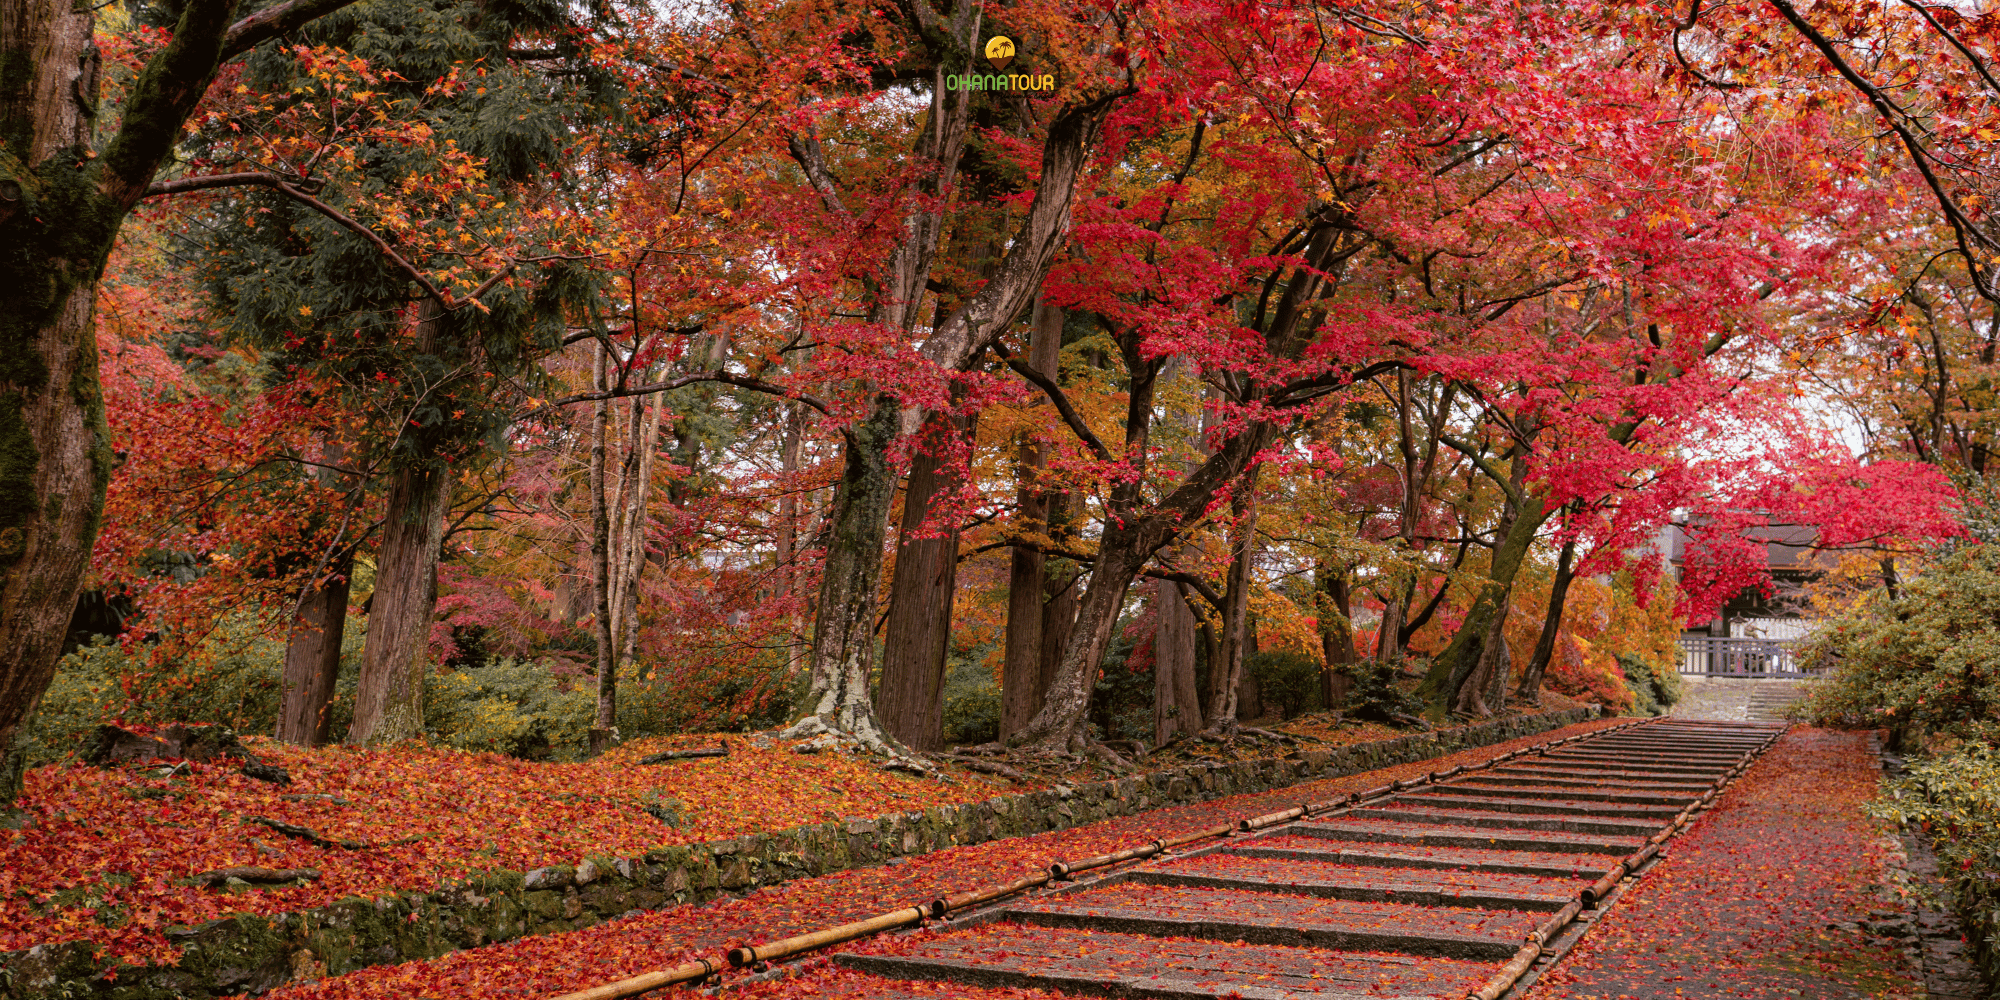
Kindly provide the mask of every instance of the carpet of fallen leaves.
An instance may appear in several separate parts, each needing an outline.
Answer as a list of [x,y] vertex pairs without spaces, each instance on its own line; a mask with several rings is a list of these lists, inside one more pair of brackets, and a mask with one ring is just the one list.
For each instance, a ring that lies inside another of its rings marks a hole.
[[[534,763],[500,755],[408,746],[378,750],[327,747],[309,750],[268,740],[248,739],[255,753],[290,772],[288,787],[247,778],[226,762],[134,770],[63,764],[30,772],[23,804],[32,821],[22,830],[0,830],[0,951],[80,938],[104,945],[112,958],[145,963],[172,959],[165,928],[243,912],[268,914],[301,910],[349,897],[428,889],[468,874],[575,863],[588,853],[634,857],[648,849],[855,816],[869,816],[987,798],[1013,788],[1000,780],[959,773],[951,784],[887,772],[843,754],[800,755],[781,746],[761,750],[733,738],[730,755],[639,766],[636,758],[668,747],[664,741],[638,741],[586,764]],[[188,883],[200,873],[236,866],[318,870],[318,881],[237,894]],[[326,840],[366,842],[362,849],[320,846],[257,823],[259,818],[307,828]],[[646,811],[670,797],[681,820],[677,829]],[[701,745],[703,740],[681,737],[674,747]]]
[[1669,845],[1668,856],[1616,904],[1571,954],[1529,992],[1529,1000],[1620,1000],[1633,997],[1680,996],[1747,998],[1899,998],[1921,995],[1921,977],[1902,950],[1853,928],[1874,910],[1896,909],[1875,895],[1886,881],[1884,828],[1859,810],[1877,791],[1879,763],[1864,733],[1796,728],[1739,780],[1720,804]]
[[[571,933],[530,937],[417,962],[380,966],[315,983],[283,988],[264,995],[272,1000],[390,1000],[552,996],[705,957],[720,961],[720,951],[740,943],[765,941],[819,929],[924,902],[952,892],[1014,880],[1041,871],[1053,860],[1093,856],[1317,799],[1369,788],[1443,767],[1478,762],[1511,749],[1631,721],[1610,718],[1428,761],[1189,806],[1162,809],[1057,832],[944,850],[879,866],[789,882],[734,899],[647,912]],[[853,974],[822,968],[812,974],[759,986],[748,996],[797,998],[866,994]],[[1035,996],[1044,994],[951,986],[938,994],[972,998]],[[913,992],[899,985],[887,992],[898,995]]]

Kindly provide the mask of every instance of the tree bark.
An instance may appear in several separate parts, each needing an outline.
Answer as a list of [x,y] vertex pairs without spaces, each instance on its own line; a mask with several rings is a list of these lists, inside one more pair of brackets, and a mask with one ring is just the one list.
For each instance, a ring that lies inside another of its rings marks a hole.
[[[588,736],[590,753],[599,755],[615,741],[617,664],[613,621],[610,500],[608,491],[612,414],[609,400],[601,397],[593,404],[589,480],[592,526],[590,553],[592,570],[593,636],[595,645],[596,699],[594,722]],[[602,342],[596,344],[593,357],[593,391],[603,393],[610,387],[608,350]]]
[[663,406],[645,407],[641,398],[635,398],[631,445],[624,465],[627,480],[623,496],[624,508],[619,539],[619,558],[614,578],[617,600],[614,622],[621,645],[619,662],[629,665],[635,661],[639,631],[638,607],[640,587],[647,562],[647,541],[650,527],[649,502],[655,468]]
[[[784,595],[794,599],[800,598],[800,576],[797,564],[801,519],[795,480],[801,460],[804,436],[804,404],[794,401],[786,401],[780,443],[780,467],[783,480],[783,490],[779,502],[776,543],[777,579]],[[799,638],[803,630],[803,623],[797,615],[793,615],[791,629],[794,638],[787,651],[787,675],[794,678],[803,671],[807,662],[807,648]]]
[[1255,553],[1257,507],[1255,494],[1259,470],[1253,467],[1237,485],[1231,504],[1235,520],[1231,535],[1231,560],[1224,599],[1220,655],[1209,664],[1209,695],[1206,729],[1226,730],[1237,726],[1239,689],[1242,683],[1245,658],[1249,641],[1248,602],[1254,582],[1251,571]]
[[793,739],[835,730],[874,745],[888,745],[868,694],[874,659],[874,630],[883,551],[897,477],[887,461],[888,444],[899,431],[900,407],[892,396],[877,396],[866,419],[850,428],[844,450],[843,474],[833,501],[813,638],[812,673],[808,712],[786,731]]
[[1530,662],[1524,671],[1516,696],[1539,706],[1541,685],[1558,640],[1568,591],[1574,576],[1574,560],[1576,541],[1572,538],[1561,549],[1543,624]]
[[350,590],[352,551],[343,544],[343,550],[328,563],[325,577],[309,591],[293,620],[284,663],[280,709],[275,735],[278,740],[310,747],[327,742],[331,723],[329,712],[339,669]]
[[955,517],[949,525],[936,525],[937,537],[918,537],[935,498],[958,491],[962,481],[950,455],[950,437],[970,434],[971,421],[934,414],[927,422],[925,437],[933,445],[917,452],[907,482],[885,632],[884,656],[877,706],[884,729],[908,748],[924,751],[943,749],[942,694],[956,584],[959,532]]
[[1493,556],[1492,567],[1485,582],[1450,644],[1435,660],[1416,692],[1441,711],[1454,706],[1466,681],[1479,665],[1497,621],[1502,621],[1516,575],[1523,564],[1533,538],[1554,511],[1541,495],[1524,495],[1510,525]]
[[1351,601],[1344,567],[1338,569],[1326,561],[1315,566],[1315,586],[1320,595],[1319,620],[1323,659],[1321,679],[1324,707],[1330,710],[1339,709],[1345,705],[1351,692],[1352,676],[1349,669],[1358,658],[1351,625]]
[[1197,733],[1202,727],[1202,711],[1196,675],[1196,644],[1198,634],[1194,611],[1188,605],[1183,585],[1175,581],[1155,579],[1152,584],[1156,623],[1154,639],[1155,660],[1154,746],[1164,746],[1180,735]]
[[409,465],[395,472],[389,490],[374,591],[369,604],[367,628],[353,721],[345,741],[356,746],[392,742],[418,737],[424,730],[421,699],[428,639],[436,602],[436,576],[452,489],[452,470],[434,459],[430,465]]
[[[1046,557],[1039,548],[1015,545],[1010,552],[1008,617],[1003,659],[1001,736],[1003,740],[1023,728],[1037,712],[1060,647],[1053,655],[1044,651],[1045,619],[1050,618]],[[1052,535],[1051,496],[1038,477],[1047,464],[1042,445],[1024,437],[1017,450],[1017,507],[1013,529],[1017,534]],[[1057,378],[1064,313],[1042,299],[1036,302],[1028,365],[1053,380]]]

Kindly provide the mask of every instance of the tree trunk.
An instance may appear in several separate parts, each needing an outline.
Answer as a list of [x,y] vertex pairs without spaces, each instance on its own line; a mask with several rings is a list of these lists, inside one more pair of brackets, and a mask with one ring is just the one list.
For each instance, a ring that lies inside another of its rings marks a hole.
[[326,575],[305,597],[292,624],[284,665],[280,708],[275,739],[310,747],[326,742],[330,735],[329,711],[339,669],[350,590],[352,551],[343,544],[343,550],[327,564]]
[[1032,744],[1053,749],[1077,749],[1082,737],[1081,723],[1087,716],[1098,669],[1111,639],[1132,580],[1143,563],[1128,556],[1133,550],[1130,542],[1114,537],[1129,534],[1131,530],[1108,526],[1098,562],[1093,566],[1088,586],[1080,600],[1073,630],[1065,643],[1057,672],[1046,690],[1042,706],[1024,729],[1009,740],[1012,745]]
[[96,534],[113,463],[99,380],[93,316],[98,284],[124,218],[143,197],[222,62],[264,40],[290,31],[344,4],[325,1],[264,10],[262,26],[232,33],[233,1],[193,0],[183,5],[168,42],[152,52],[126,88],[115,136],[93,150],[102,58],[93,40],[95,6],[60,0],[11,0],[0,7],[0,65],[7,67],[0,97],[0,295],[0,806],[13,804],[21,788],[27,724],[54,674]]
[[1399,639],[1403,623],[1403,607],[1400,601],[1393,598],[1386,602],[1379,621],[1375,655],[1376,660],[1383,663],[1401,659],[1403,654]]
[[1193,734],[1201,729],[1202,713],[1196,674],[1197,627],[1194,612],[1188,605],[1183,585],[1170,580],[1154,580],[1152,584],[1156,623],[1154,640],[1155,658],[1154,746],[1164,746],[1181,734]]
[[[1064,650],[1073,632],[1078,614],[1081,580],[1072,578],[1069,574],[1051,575],[1046,563],[1041,591],[1044,596],[1042,607],[1040,666],[1034,685],[1035,698],[1029,707],[1028,718],[1039,712],[1041,703],[1060,668]],[[1060,545],[1066,545],[1073,537],[1075,508],[1082,502],[1078,495],[1065,492],[1047,494],[1047,510],[1050,538]]]
[[1511,606],[1503,602],[1497,609],[1482,645],[1478,663],[1460,687],[1453,704],[1454,712],[1478,718],[1486,718],[1504,708],[1504,691],[1511,665],[1511,658],[1506,642],[1504,630]]
[[[1001,738],[1005,739],[1022,729],[1039,709],[1053,663],[1060,655],[1059,642],[1053,655],[1045,651],[1045,619],[1052,617],[1046,577],[1047,559],[1039,549],[1015,545],[1010,554],[1008,619],[1003,656]],[[1022,439],[1017,452],[1017,510],[1013,527],[1016,533],[1052,536],[1051,496],[1037,479],[1047,463],[1043,448],[1031,439]],[[1064,312],[1037,299],[1028,365],[1054,380],[1058,373]]]
[[[776,544],[777,578],[784,594],[789,598],[799,599],[798,542],[801,531],[800,507],[794,480],[800,464],[804,437],[804,404],[789,400],[785,405],[785,413],[780,446],[780,458],[783,489],[779,502]],[[791,631],[794,638],[787,651],[787,677],[794,677],[801,673],[807,663],[806,646],[798,639],[803,630],[803,621],[793,614]]]
[[11,806],[21,790],[29,721],[56,670],[96,534],[112,466],[98,374],[94,313],[98,281],[126,209],[97,198],[83,160],[96,110],[98,53],[92,41],[93,7],[55,0],[10,3],[0,11],[0,60],[9,66],[0,112],[0,288],[0,812]]
[[[591,547],[593,618],[593,636],[595,644],[596,700],[594,723],[588,734],[590,754],[601,754],[615,742],[617,664],[612,615],[610,499],[607,492],[612,415],[609,400],[600,398],[593,405],[589,487],[592,521]],[[593,363],[593,391],[604,392],[609,388],[609,352],[601,342],[595,348]]]
[[937,525],[937,537],[918,537],[935,498],[956,492],[962,483],[950,454],[950,437],[970,433],[970,421],[934,414],[927,422],[923,439],[930,444],[914,457],[907,484],[885,632],[885,645],[877,707],[884,729],[906,747],[924,751],[943,749],[942,696],[955,593],[959,533],[955,516],[949,525]]
[[1575,539],[1571,539],[1561,548],[1544,621],[1531,660],[1524,672],[1516,696],[1537,705],[1540,705],[1540,690],[1545,672],[1552,659],[1556,642],[1559,637],[1567,593],[1574,576]]
[[1250,592],[1254,583],[1251,571],[1255,554],[1257,469],[1253,468],[1239,483],[1232,498],[1232,509],[1235,519],[1231,540],[1232,559],[1228,573],[1221,627],[1222,631],[1220,654],[1209,666],[1209,695],[1206,729],[1230,729],[1237,725],[1238,691],[1241,684],[1249,637],[1248,607]]
[[887,448],[898,432],[901,408],[893,397],[878,395],[866,419],[850,428],[844,449],[843,474],[833,501],[813,638],[811,687],[808,694],[809,711],[785,732],[794,739],[834,730],[873,746],[888,745],[868,695],[874,658],[874,628],[883,551],[897,477],[887,462]]
[[625,463],[627,474],[618,566],[613,577],[619,598],[615,619],[621,644],[620,663],[631,664],[636,657],[639,629],[638,610],[640,586],[647,563],[647,542],[650,524],[648,503],[654,474],[663,406],[645,408],[639,397],[634,399],[633,442]]
[[1323,658],[1321,691],[1325,709],[1334,710],[1344,707],[1350,695],[1352,678],[1349,668],[1358,658],[1354,643],[1351,621],[1351,602],[1344,568],[1336,569],[1330,563],[1322,562],[1315,567],[1315,585],[1320,594],[1319,621]]
[[369,604],[366,636],[353,720],[345,742],[358,745],[394,742],[419,736],[424,730],[421,701],[427,644],[436,602],[436,576],[452,489],[452,471],[440,462],[425,466],[409,465],[395,472],[389,490],[374,591]]
[[1447,710],[1457,702],[1463,685],[1479,665],[1497,621],[1503,620],[1512,585],[1537,531],[1554,512],[1542,496],[1530,495],[1524,498],[1500,544],[1495,550],[1489,575],[1450,644],[1434,661],[1417,692],[1438,710]]

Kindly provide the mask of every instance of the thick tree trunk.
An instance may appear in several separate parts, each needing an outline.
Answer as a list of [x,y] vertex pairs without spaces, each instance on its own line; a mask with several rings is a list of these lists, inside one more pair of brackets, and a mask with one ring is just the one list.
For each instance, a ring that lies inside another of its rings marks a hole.
[[[1028,713],[1029,720],[1040,710],[1041,702],[1060,668],[1064,650],[1074,629],[1078,614],[1082,581],[1067,574],[1052,575],[1045,563],[1042,587],[1043,600],[1042,609],[1040,667],[1033,686],[1035,697]],[[1066,545],[1073,539],[1075,511],[1082,501],[1078,495],[1065,492],[1047,494],[1046,502],[1050,538],[1060,545]]]
[[1053,749],[1078,749],[1083,737],[1081,724],[1087,716],[1098,669],[1115,629],[1133,578],[1143,563],[1130,558],[1134,548],[1129,540],[1115,537],[1131,533],[1115,527],[1106,529],[1106,541],[1091,572],[1088,586],[1080,600],[1074,627],[1064,646],[1058,670],[1045,692],[1042,706],[1026,727],[1008,741],[1015,745],[1032,744]]
[[1315,566],[1315,585],[1320,595],[1319,620],[1323,659],[1321,678],[1322,699],[1327,709],[1341,709],[1350,697],[1352,681],[1351,666],[1358,658],[1351,625],[1351,603],[1345,570],[1323,562]]
[[1516,696],[1539,706],[1541,685],[1547,668],[1551,661],[1560,631],[1567,594],[1574,576],[1574,559],[1576,543],[1574,539],[1565,543],[1560,553],[1543,624],[1530,662],[1524,671]]
[[884,657],[876,706],[884,729],[908,748],[926,751],[942,749],[942,694],[956,584],[959,532],[956,523],[937,525],[937,537],[918,537],[935,497],[955,492],[962,483],[949,454],[949,436],[969,433],[970,421],[934,415],[925,428],[926,447],[915,456],[907,483],[885,631]]
[[887,448],[899,429],[900,408],[894,397],[878,396],[867,418],[850,428],[844,450],[843,475],[833,502],[813,639],[812,674],[807,713],[787,730],[786,736],[798,738],[835,730],[872,745],[886,746],[889,742],[879,726],[869,695],[874,655],[874,630],[883,551],[897,476],[887,462]]
[[112,464],[99,384],[93,315],[98,281],[128,204],[108,203],[91,189],[92,172],[83,166],[96,108],[98,55],[92,40],[93,7],[59,0],[17,0],[0,9],[0,63],[9,67],[0,103],[0,316],[0,812],[9,808],[20,792],[30,718],[53,677],[97,531]]
[[1164,746],[1180,735],[1198,732],[1201,728],[1202,712],[1196,673],[1198,631],[1194,612],[1188,605],[1183,584],[1168,580],[1154,580],[1152,584],[1156,623],[1154,639],[1155,660],[1154,746]]
[[330,707],[338,674],[350,592],[351,550],[344,550],[327,564],[326,577],[306,595],[292,624],[284,664],[280,707],[275,739],[308,747],[325,743],[330,735]]
[[1485,719],[1504,708],[1504,692],[1511,668],[1511,657],[1505,637],[1505,625],[1510,613],[1510,604],[1503,603],[1497,609],[1483,642],[1478,663],[1462,684],[1454,700],[1453,710],[1461,714]]
[[112,463],[98,372],[93,314],[98,284],[124,218],[142,198],[223,60],[344,5],[338,0],[285,5],[255,27],[233,26],[234,0],[192,0],[182,5],[169,42],[154,51],[126,89],[114,137],[92,150],[102,58],[93,40],[95,6],[63,0],[8,0],[0,5],[0,168],[0,424],[0,808],[12,804],[21,787],[27,723],[53,675],[101,516]]
[[1249,595],[1254,583],[1252,569],[1255,553],[1257,510],[1255,494],[1258,470],[1253,469],[1238,485],[1231,504],[1235,520],[1231,535],[1231,561],[1228,573],[1221,624],[1222,632],[1219,656],[1209,664],[1209,692],[1206,727],[1211,730],[1227,730],[1237,725],[1239,690],[1243,680],[1244,662],[1250,640],[1248,614]]
[[1441,712],[1455,705],[1468,677],[1478,668],[1497,623],[1503,619],[1514,581],[1538,530],[1554,512],[1541,496],[1529,495],[1523,500],[1494,555],[1491,570],[1451,643],[1434,661],[1417,692]]
[[452,471],[441,463],[424,466],[409,466],[394,472],[388,496],[374,592],[369,603],[366,637],[352,723],[345,742],[356,745],[387,743],[417,737],[424,729],[421,700],[428,639],[436,602],[436,576],[452,489]]
[[1399,639],[1403,623],[1403,607],[1400,601],[1393,598],[1386,602],[1379,621],[1375,653],[1375,659],[1379,662],[1385,662],[1401,659],[1403,654]]
[[[1047,590],[1047,557],[1037,548],[1017,545],[1011,549],[1008,614],[1003,657],[1001,739],[1005,739],[1025,727],[1039,709],[1054,662],[1061,655],[1058,642],[1053,655],[1045,650],[1045,619],[1052,617]],[[1052,536],[1051,496],[1037,479],[1047,463],[1044,451],[1036,441],[1023,439],[1017,450],[1017,509],[1013,528],[1018,534]],[[1058,373],[1064,312],[1037,299],[1028,365],[1054,380]]]

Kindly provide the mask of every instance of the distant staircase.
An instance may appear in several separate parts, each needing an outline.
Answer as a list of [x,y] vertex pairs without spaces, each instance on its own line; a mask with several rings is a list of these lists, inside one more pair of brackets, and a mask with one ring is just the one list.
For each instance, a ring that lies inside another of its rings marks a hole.
[[1753,721],[1786,721],[1786,712],[1804,696],[1804,687],[1799,684],[1768,680],[1756,682],[1749,693],[1749,702],[1747,708],[1747,719]]

